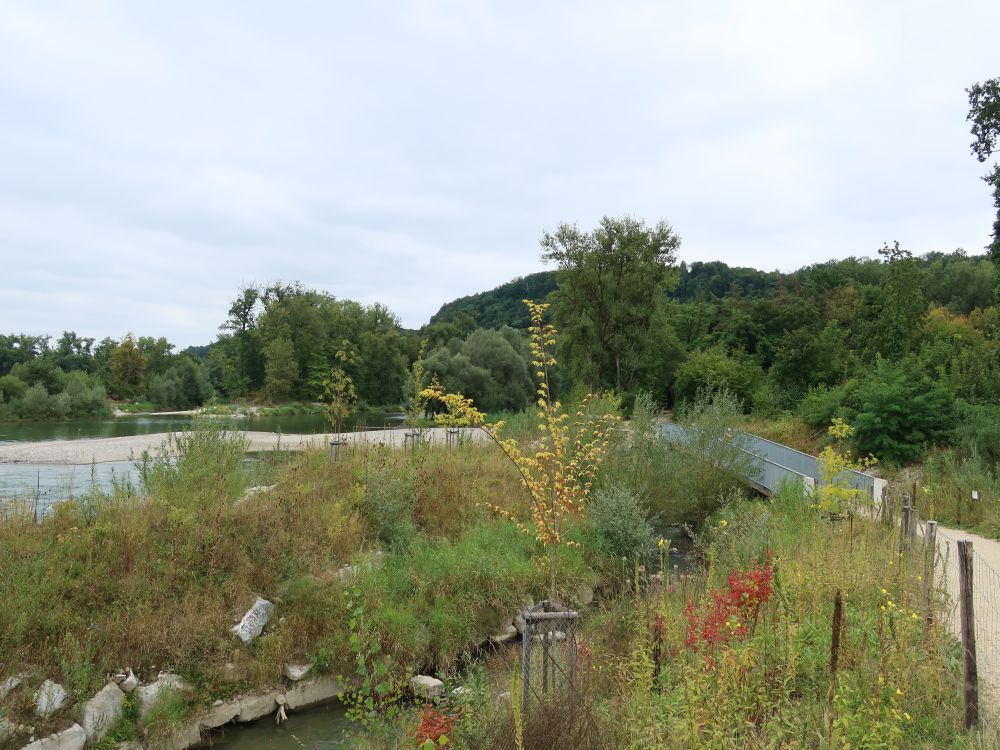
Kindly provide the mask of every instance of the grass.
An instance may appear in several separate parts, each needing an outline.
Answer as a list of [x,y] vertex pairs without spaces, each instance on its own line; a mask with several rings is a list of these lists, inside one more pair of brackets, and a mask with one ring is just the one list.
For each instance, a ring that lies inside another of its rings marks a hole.
[[[961,733],[957,643],[941,628],[923,633],[918,560],[896,554],[897,532],[862,521],[834,524],[787,492],[770,503],[738,498],[731,490],[731,472],[705,469],[690,455],[669,453],[652,436],[639,409],[631,431],[612,450],[598,484],[632,496],[648,514],[697,523],[704,569],[658,588],[647,570],[608,556],[595,536],[604,526],[581,517],[565,533],[569,542],[558,555],[560,598],[568,601],[581,583],[599,590],[597,603],[581,621],[581,692],[562,698],[551,711],[518,716],[507,696],[517,651],[500,652],[486,660],[487,669],[465,670],[480,643],[529,596],[540,598],[548,580],[544,555],[535,541],[482,507],[486,501],[524,519],[528,505],[516,471],[495,448],[472,445],[403,452],[357,446],[332,464],[324,451],[274,455],[248,473],[243,435],[208,425],[176,438],[177,460],[167,446],[143,459],[145,496],[124,489],[61,505],[38,525],[16,515],[0,524],[0,676],[25,671],[30,677],[3,707],[11,722],[34,724],[36,737],[68,724],[75,707],[45,722],[32,718],[30,692],[47,677],[65,683],[76,706],[99,688],[108,672],[130,667],[147,680],[164,668],[179,673],[187,684],[143,721],[130,714],[111,732],[116,740],[165,731],[213,700],[279,684],[285,663],[311,663],[318,671],[350,675],[364,662],[367,673],[401,686],[412,672],[433,669],[471,691],[441,707],[455,713],[451,747],[510,748],[520,725],[524,747],[889,748],[971,748],[984,741]],[[752,614],[736,606],[717,622],[725,637],[706,639],[701,626],[729,593],[729,573],[772,564],[773,590]],[[263,635],[249,646],[239,645],[228,630],[259,594],[274,601],[278,611]],[[424,707],[402,705],[402,714],[368,742],[377,747],[408,747]],[[833,600],[838,589],[845,598],[845,624],[832,704],[829,667]],[[646,548],[649,519],[637,518],[635,534],[614,524],[616,558],[631,543]],[[276,484],[273,490],[242,496],[250,484]]]

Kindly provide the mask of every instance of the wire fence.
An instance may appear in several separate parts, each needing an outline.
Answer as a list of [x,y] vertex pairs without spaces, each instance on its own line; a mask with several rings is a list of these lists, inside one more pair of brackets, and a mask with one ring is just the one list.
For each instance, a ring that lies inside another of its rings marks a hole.
[[[968,723],[978,722],[991,732],[1000,730],[1000,583],[1000,543],[951,529],[942,529],[934,520],[922,518],[918,508],[910,506],[909,496],[901,497],[899,521],[900,556],[925,578],[925,616],[929,627],[937,616],[943,619],[941,624],[962,643],[963,677]],[[962,544],[969,544],[965,551],[968,558],[966,573],[962,573]],[[971,715],[968,704],[971,700],[976,703]],[[968,609],[963,612],[963,598]]]

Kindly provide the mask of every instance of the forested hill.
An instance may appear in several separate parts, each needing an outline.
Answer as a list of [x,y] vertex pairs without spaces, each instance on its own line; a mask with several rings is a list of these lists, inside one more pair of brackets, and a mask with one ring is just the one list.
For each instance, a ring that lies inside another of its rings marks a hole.
[[[806,292],[820,293],[846,285],[878,287],[884,280],[885,267],[880,259],[850,257],[807,266],[793,272],[763,271],[747,267],[732,267],[721,261],[680,263],[675,285],[666,296],[679,303],[714,301],[734,296],[750,300],[770,297],[782,292],[800,295]],[[505,325],[521,329],[528,327],[528,316],[522,300],[527,298],[542,302],[557,288],[556,271],[543,271],[515,279],[491,290],[462,297],[444,304],[430,320],[430,324],[453,324],[463,331],[479,328],[499,328]],[[953,312],[966,313],[977,307],[987,307],[992,301],[992,269],[985,256],[969,257],[959,252],[949,254],[932,252],[914,260],[930,274],[927,291],[932,302],[950,308]]]
[[556,287],[556,271],[543,271],[514,279],[492,290],[462,297],[444,304],[431,319],[429,323],[471,323],[468,328],[497,328],[507,325],[516,328],[526,328],[529,324],[528,312],[522,301],[527,298],[542,302]]

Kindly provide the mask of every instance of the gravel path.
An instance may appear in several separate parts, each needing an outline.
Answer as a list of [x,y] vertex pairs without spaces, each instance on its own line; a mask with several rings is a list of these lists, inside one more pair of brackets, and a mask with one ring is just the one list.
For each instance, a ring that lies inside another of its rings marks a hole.
[[943,583],[949,595],[950,608],[948,614],[950,630],[960,639],[960,618],[958,606],[959,583],[957,541],[971,540],[973,551],[973,605],[976,628],[977,661],[982,702],[994,714],[1000,706],[1000,601],[1000,542],[965,531],[938,526],[937,543],[940,558],[937,571],[937,580]]
[[[87,465],[93,462],[99,463],[137,459],[145,451],[152,451],[162,445],[170,433],[153,433],[126,437],[39,441],[0,445],[0,463],[63,464]],[[249,451],[262,451],[275,449],[294,450],[328,446],[331,436],[314,434],[284,434],[248,431],[244,433],[250,442]],[[340,437],[347,442],[403,447],[405,429],[391,429],[344,433]],[[446,439],[444,428],[431,428],[423,431],[425,438],[434,444],[444,443]],[[486,437],[480,430],[466,430],[466,436],[478,440]]]

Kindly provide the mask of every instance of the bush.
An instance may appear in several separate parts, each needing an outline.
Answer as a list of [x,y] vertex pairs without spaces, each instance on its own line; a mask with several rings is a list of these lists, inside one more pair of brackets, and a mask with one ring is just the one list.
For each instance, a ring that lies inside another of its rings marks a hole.
[[723,346],[718,345],[710,349],[691,352],[678,369],[675,384],[675,396],[678,403],[693,402],[703,393],[714,393],[724,389],[734,396],[740,405],[750,404],[754,388],[763,375],[760,368],[745,352],[728,353]]
[[595,492],[587,507],[591,535],[590,546],[617,562],[623,559],[645,565],[656,553],[656,534],[646,518],[643,506],[635,494],[623,487],[611,487]]
[[382,544],[388,547],[406,546],[412,539],[416,530],[413,519],[417,500],[413,467],[406,455],[390,449],[382,449],[366,462],[363,475],[363,491],[360,502],[360,512],[370,532]]
[[159,408],[190,409],[201,405],[212,397],[212,389],[205,368],[191,359],[184,357],[162,374],[152,377],[148,387],[148,398]]
[[1000,462],[1000,405],[973,405],[964,403],[959,405],[957,425],[955,432],[955,442],[967,456],[978,455],[994,463]]

